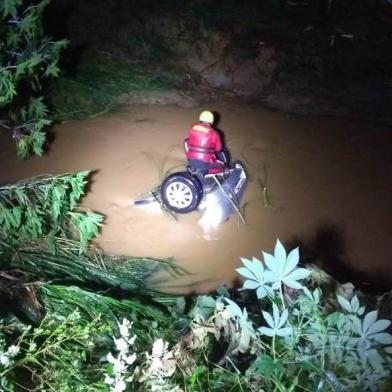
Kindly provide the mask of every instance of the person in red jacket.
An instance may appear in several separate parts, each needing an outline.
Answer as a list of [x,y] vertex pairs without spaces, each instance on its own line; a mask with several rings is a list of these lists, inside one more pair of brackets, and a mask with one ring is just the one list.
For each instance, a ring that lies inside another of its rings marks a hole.
[[212,127],[214,120],[214,116],[212,112],[208,111],[203,111],[200,115],[199,120],[200,122],[193,125],[189,131],[188,137],[185,141],[185,150],[189,166],[193,169],[200,169],[208,171],[208,173],[218,173],[224,171],[225,167],[225,163],[218,159],[218,155],[223,154],[223,146],[221,138],[218,132]]

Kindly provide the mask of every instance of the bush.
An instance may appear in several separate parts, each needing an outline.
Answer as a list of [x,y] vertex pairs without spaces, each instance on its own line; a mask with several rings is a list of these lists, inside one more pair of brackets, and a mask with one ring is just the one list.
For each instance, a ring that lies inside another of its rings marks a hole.
[[7,117],[0,124],[8,130],[17,143],[18,155],[25,159],[30,153],[41,155],[43,151],[43,146],[45,139],[44,128],[51,123],[49,119],[47,108],[43,101],[41,93],[43,79],[58,76],[59,72],[57,65],[60,53],[66,44],[66,40],[54,41],[44,35],[42,25],[42,16],[44,9],[48,4],[49,0],[35,2],[20,0],[5,0],[0,3],[0,113]]
[[[244,266],[236,270],[246,278],[242,289],[255,290],[259,306],[249,312],[227,297],[218,298],[213,307],[209,298],[209,307],[203,306],[204,314],[197,310],[194,322],[194,331],[196,335],[206,337],[207,332],[213,333],[221,345],[228,347],[224,356],[226,361],[239,360],[239,355],[245,356],[247,365],[246,375],[250,384],[259,389],[283,391],[304,390],[330,391],[343,390],[353,390],[374,391],[379,390],[390,374],[392,363],[391,353],[392,337],[386,330],[391,325],[390,321],[378,318],[378,311],[365,312],[365,307],[361,306],[357,296],[348,299],[338,295],[334,303],[330,298],[323,298],[320,288],[312,286],[310,281],[307,288],[303,282],[311,273],[306,269],[297,267],[299,260],[298,248],[287,254],[279,240],[276,245],[274,255],[264,253],[264,263],[257,259],[250,260],[242,259]],[[211,315],[206,317],[205,309]]]
[[[169,313],[131,299],[119,300],[73,287],[45,285],[42,292],[48,314],[36,329],[28,328],[4,321],[0,323],[0,379],[6,391],[17,390],[19,383],[33,391],[51,388],[61,391],[177,391],[252,391],[256,390],[277,391],[376,391],[381,389],[390,373],[392,336],[387,332],[391,321],[378,318],[377,310],[366,312],[356,294],[348,298],[339,295],[334,299],[324,295],[312,279],[310,270],[298,267],[299,257],[298,248],[288,254],[278,240],[273,255],[263,253],[264,261],[242,259],[243,266],[237,270],[245,279],[241,296],[236,299],[224,288],[219,289],[219,298],[204,295],[198,297],[188,317],[191,322],[189,331],[176,340],[174,326],[182,311]],[[108,340],[107,333],[113,337]]]

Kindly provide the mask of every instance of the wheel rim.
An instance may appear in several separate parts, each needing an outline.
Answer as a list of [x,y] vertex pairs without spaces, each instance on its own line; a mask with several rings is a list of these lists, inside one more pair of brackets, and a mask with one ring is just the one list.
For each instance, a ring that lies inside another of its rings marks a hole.
[[191,205],[193,198],[192,190],[188,185],[178,181],[174,181],[168,185],[165,192],[166,198],[169,204],[174,207],[181,209],[187,208]]

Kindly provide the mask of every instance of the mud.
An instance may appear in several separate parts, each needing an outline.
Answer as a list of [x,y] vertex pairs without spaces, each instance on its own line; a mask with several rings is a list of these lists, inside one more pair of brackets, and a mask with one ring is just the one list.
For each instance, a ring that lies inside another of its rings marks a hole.
[[98,241],[105,251],[120,254],[166,258],[174,257],[180,265],[190,272],[189,276],[163,283],[161,287],[165,290],[183,292],[210,290],[222,283],[231,285],[236,276],[234,269],[240,265],[240,257],[261,256],[261,250],[271,251],[278,236],[287,247],[299,245],[304,260],[314,261],[344,281],[356,279],[360,282],[387,287],[391,285],[392,223],[391,195],[392,191],[392,133],[368,124],[324,118],[299,118],[227,101],[211,108],[220,114],[219,128],[224,131],[227,144],[234,158],[242,160],[247,167],[250,179],[243,201],[246,226],[234,216],[216,231],[207,233],[197,224],[198,213],[180,216],[178,222],[158,211],[133,207],[133,200],[158,184],[168,170],[185,164],[182,143],[189,125],[196,119],[201,108],[182,108],[167,106],[141,106],[125,107],[102,117],[79,122],[68,122],[55,127],[50,153],[41,158],[18,161],[10,139],[0,136],[0,184],[40,174],[71,172],[90,169],[93,173],[89,192],[82,202],[88,207],[105,215],[105,223]]

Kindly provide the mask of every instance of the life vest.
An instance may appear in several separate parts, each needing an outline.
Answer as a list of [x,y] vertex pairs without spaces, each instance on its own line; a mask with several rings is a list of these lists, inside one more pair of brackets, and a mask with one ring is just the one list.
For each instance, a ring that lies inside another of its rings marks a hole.
[[222,144],[218,132],[211,127],[207,124],[203,123],[199,123],[194,125],[190,130],[187,142],[187,149],[186,154],[188,159],[199,160],[208,163],[216,163],[216,153],[222,150]]

